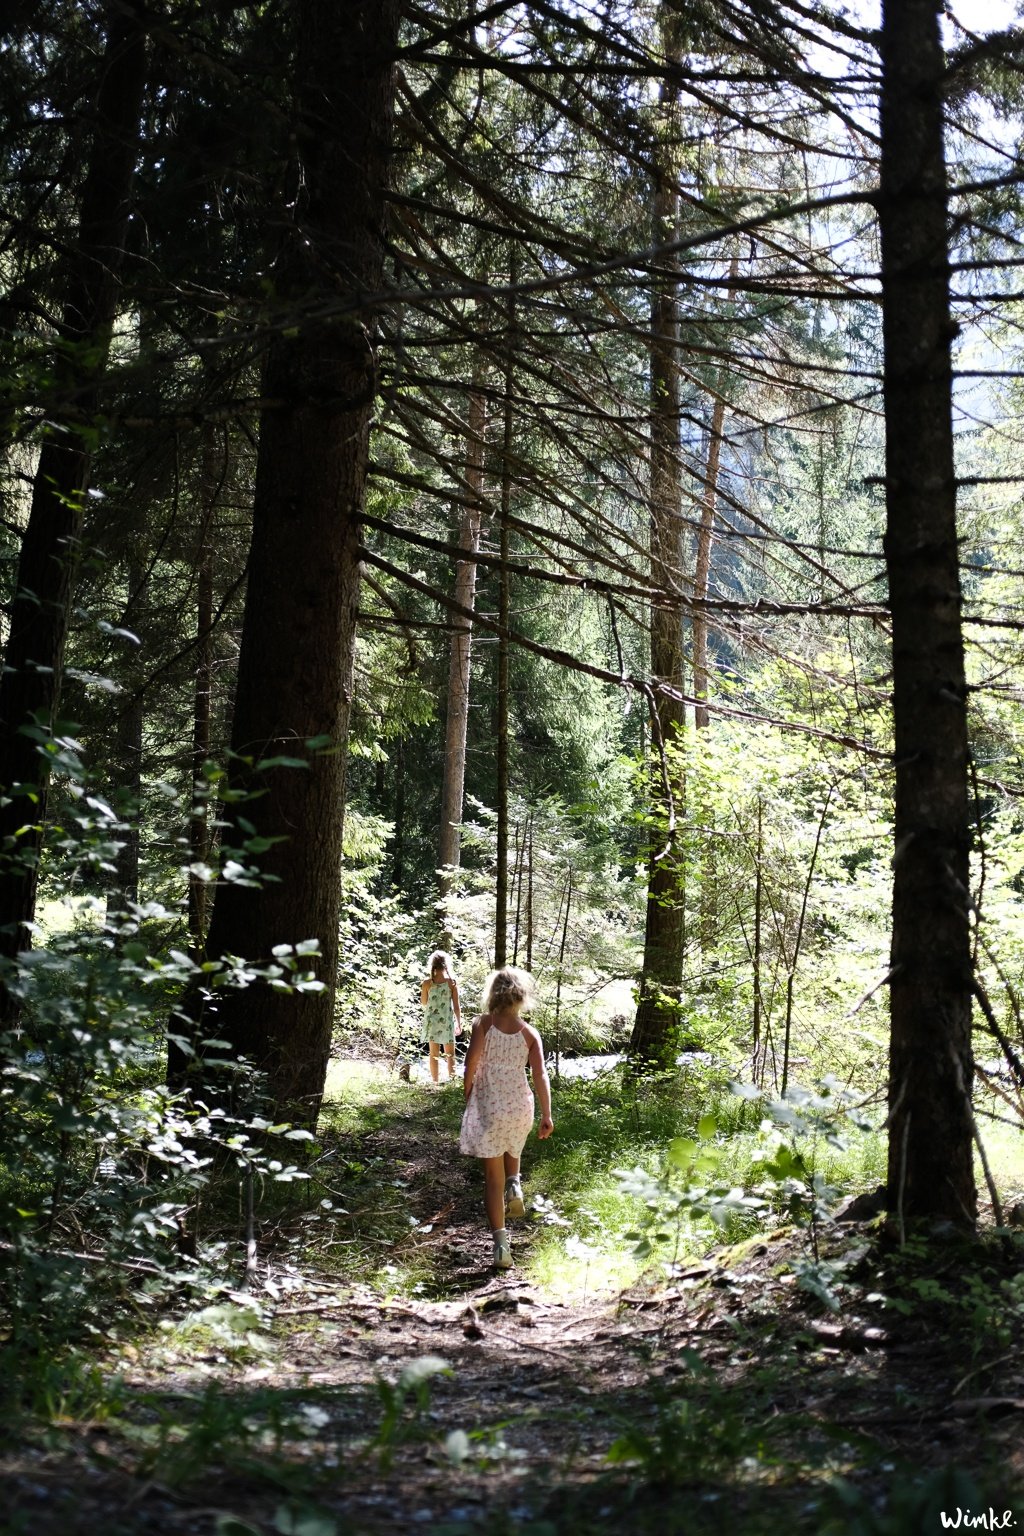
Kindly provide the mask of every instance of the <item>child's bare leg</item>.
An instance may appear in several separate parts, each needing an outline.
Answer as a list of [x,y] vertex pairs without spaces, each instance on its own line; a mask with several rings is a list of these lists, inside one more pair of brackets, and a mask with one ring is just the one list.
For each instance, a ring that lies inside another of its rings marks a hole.
[[484,1158],[485,1190],[485,1208],[489,1226],[493,1232],[505,1228],[504,1182],[505,1176],[503,1157]]
[[503,1156],[503,1171],[505,1178],[504,1186],[506,1214],[517,1219],[525,1216],[525,1205],[523,1199],[521,1185],[519,1181],[520,1158],[506,1152]]
[[445,1046],[445,1050],[449,1081],[455,1076],[455,1050],[454,1043]]
[[437,1041],[431,1041],[429,1045],[429,1067],[431,1078],[436,1085],[439,1077],[439,1047]]

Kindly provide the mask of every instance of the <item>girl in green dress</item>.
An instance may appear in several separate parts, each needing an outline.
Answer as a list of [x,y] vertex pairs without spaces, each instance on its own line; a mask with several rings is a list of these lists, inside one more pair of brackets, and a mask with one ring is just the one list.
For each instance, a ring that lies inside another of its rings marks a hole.
[[421,984],[421,1003],[424,1009],[424,1019],[421,1038],[429,1044],[429,1067],[433,1083],[438,1083],[440,1049],[444,1048],[448,1069],[449,1080],[455,1076],[455,1038],[462,1030],[458,984],[454,977],[450,958],[445,952],[437,951],[429,959],[430,974]]

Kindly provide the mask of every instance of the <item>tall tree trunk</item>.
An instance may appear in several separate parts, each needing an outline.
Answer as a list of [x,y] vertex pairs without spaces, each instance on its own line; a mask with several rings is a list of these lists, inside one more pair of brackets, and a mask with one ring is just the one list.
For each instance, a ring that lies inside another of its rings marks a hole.
[[881,174],[878,204],[882,255],[887,514],[885,546],[892,620],[896,791],[892,951],[888,1185],[891,1218],[902,1233],[910,1223],[937,1219],[972,1229],[976,1219],[970,1099],[972,1083],[968,751],[951,407],[952,393],[947,231],[948,201],[943,139],[943,61],[936,0],[885,0],[882,25]]
[[[516,301],[514,289],[519,271],[515,249],[508,252],[508,334],[505,340],[505,397],[502,409],[502,488],[500,492],[498,552],[500,557],[499,592],[497,603],[500,631],[497,641],[497,714],[494,746],[497,782],[497,834],[494,855],[494,966],[504,966],[508,959],[508,611],[510,604],[508,585],[508,516],[511,510],[511,454],[514,430],[513,395],[514,361],[516,354]],[[519,952],[519,914],[516,910],[516,956]]]
[[[460,865],[460,830],[463,813],[471,676],[472,625],[470,620],[455,617],[451,633],[439,847],[440,891],[442,902],[451,885],[443,871]],[[479,379],[475,377],[469,399],[466,465],[467,500],[463,510],[459,538],[460,547],[475,553],[479,544],[482,503],[484,461],[485,405]],[[473,609],[476,583],[476,564],[474,560],[457,561],[453,598],[464,609]]]
[[100,380],[106,366],[118,298],[130,196],[137,155],[146,64],[145,34],[132,5],[111,4],[93,121],[95,126],[81,198],[77,238],[70,239],[64,261],[64,300],[54,364],[54,394],[34,481],[29,518],[21,545],[10,627],[0,685],[0,849],[8,858],[0,879],[0,954],[12,956],[26,946],[33,915],[49,766],[28,726],[49,733],[56,719],[91,455]]
[[[390,142],[398,0],[301,0],[296,6],[296,128],[299,194],[275,279],[275,299],[287,308],[267,355],[256,477],[252,541],[233,727],[234,787],[254,797],[229,809],[224,841],[242,850],[240,860],[258,865],[265,880],[259,890],[224,881],[217,890],[207,944],[207,955],[269,960],[273,945],[317,939],[322,992],[281,993],[266,985],[218,994],[196,1021],[196,1036],[226,1041],[232,1058],[244,1054],[264,1072],[275,1109],[308,1125],[317,1118],[330,1047],[336,974],[346,750],[359,579],[359,523],[367,471],[369,422],[376,388],[373,320],[356,306],[381,288],[383,261],[384,196]],[[280,755],[306,758],[304,768],[261,764]],[[172,1052],[170,1079],[178,1080],[189,1064]],[[245,850],[255,825],[260,853]]]
[[[504,385],[504,405],[499,534],[499,633],[497,645],[495,719],[496,782],[496,866],[494,964],[499,969],[507,964],[509,888],[508,851],[509,801],[509,653],[508,628],[510,622],[509,541],[509,516],[511,508],[511,457],[514,422],[512,400],[514,300],[509,300],[509,332]],[[510,282],[515,282],[515,261],[510,263]]]
[[[664,755],[680,739],[686,721],[683,702],[659,689],[659,683],[681,691],[683,679],[683,613],[674,595],[678,590],[682,566],[677,299],[674,278],[659,279],[652,298],[650,346],[650,536],[652,581],[664,594],[651,611],[651,671],[655,694],[652,715],[652,744],[661,757],[651,774],[652,810],[657,821],[650,854],[642,978],[630,1049],[639,1060],[658,1063],[672,1055],[681,994],[684,930],[677,823],[682,807],[683,783],[678,761]],[[678,228],[679,199],[674,168],[675,87],[666,81],[661,88],[667,139],[659,148],[652,208],[653,244],[664,245],[673,238]]]

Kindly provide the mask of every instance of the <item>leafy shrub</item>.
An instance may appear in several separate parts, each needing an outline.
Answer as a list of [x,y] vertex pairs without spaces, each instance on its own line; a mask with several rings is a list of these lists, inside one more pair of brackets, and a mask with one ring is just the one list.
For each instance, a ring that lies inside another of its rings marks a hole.
[[[311,945],[280,946],[262,966],[229,960],[200,964],[167,940],[180,924],[179,914],[156,903],[125,902],[108,914],[100,895],[76,904],[77,920],[66,930],[37,935],[37,946],[4,963],[0,977],[6,1004],[0,1031],[0,1316],[14,1344],[27,1353],[106,1327],[113,1301],[144,1305],[180,1288],[214,1290],[225,1281],[225,1251],[216,1245],[205,1246],[198,1214],[214,1177],[284,1180],[305,1176],[287,1154],[308,1134],[259,1116],[259,1080],[240,1062],[254,1110],[241,1118],[173,1093],[163,1083],[167,1014],[186,985],[247,986],[256,980],[287,991],[318,985],[306,969]],[[64,816],[51,837],[49,883],[59,893],[75,893],[110,874],[126,827],[106,802],[91,792],[73,742],[61,737],[55,757],[64,774]],[[234,851],[224,849],[220,878],[228,878]]]

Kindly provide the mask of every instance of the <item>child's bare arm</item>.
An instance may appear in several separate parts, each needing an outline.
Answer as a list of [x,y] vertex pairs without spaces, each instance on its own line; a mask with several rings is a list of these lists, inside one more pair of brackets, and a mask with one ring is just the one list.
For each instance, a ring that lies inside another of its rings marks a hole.
[[429,997],[430,981],[429,978],[423,981],[421,985],[421,1005],[426,1007]]
[[483,1015],[473,1023],[471,1038],[466,1057],[464,1071],[464,1098],[468,1101],[479,1062],[486,1028]]
[[529,1031],[530,1037],[529,1062],[534,1086],[540,1104],[541,1118],[538,1130],[538,1139],[545,1139],[550,1136],[554,1128],[551,1111],[550,1083],[545,1064],[542,1041],[536,1030],[531,1027]]
[[450,981],[450,988],[454,1014],[457,1030],[461,1031],[462,1025],[462,1021],[459,991],[457,982],[452,978]]

